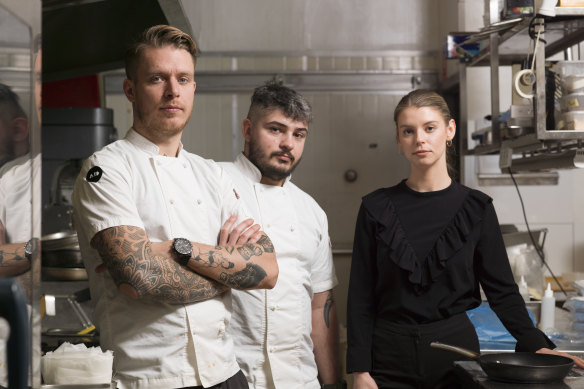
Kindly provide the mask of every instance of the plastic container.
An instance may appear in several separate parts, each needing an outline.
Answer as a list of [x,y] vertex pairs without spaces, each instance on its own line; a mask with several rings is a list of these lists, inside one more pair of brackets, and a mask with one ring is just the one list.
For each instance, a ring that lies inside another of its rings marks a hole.
[[584,61],[562,61],[557,63],[556,67],[556,71],[559,76],[562,89],[562,94],[565,95],[576,93],[584,93]]
[[566,76],[561,79],[562,90],[564,94],[579,93],[584,93],[584,74],[579,75],[572,75]]
[[580,111],[584,112],[584,93],[574,93],[563,96],[560,101],[560,107],[562,112],[575,111]]
[[561,78],[561,79],[565,79],[570,76],[580,76],[584,75],[584,61],[559,61],[556,66],[557,71]]
[[534,247],[527,244],[524,243],[507,247],[507,252],[514,277],[514,279],[519,286],[521,286],[522,279],[526,284],[530,295],[539,300],[543,293],[544,285],[543,280],[544,280],[542,263]]
[[540,318],[539,327],[542,331],[553,329],[555,324],[555,298],[551,289],[551,285],[549,282],[548,284],[543,297],[541,301],[541,314]]
[[530,297],[528,288],[527,284],[523,275],[522,274],[518,287],[519,285],[519,292],[523,298],[526,302],[530,301]]
[[557,130],[584,130],[584,111],[570,111],[561,113],[559,118],[556,123]]

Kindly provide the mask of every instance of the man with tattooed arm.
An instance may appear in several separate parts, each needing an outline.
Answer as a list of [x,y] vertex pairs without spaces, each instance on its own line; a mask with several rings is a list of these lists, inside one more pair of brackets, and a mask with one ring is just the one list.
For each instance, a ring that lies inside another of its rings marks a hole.
[[185,151],[182,146],[181,135],[191,115],[196,85],[194,78],[196,47],[190,36],[173,27],[160,25],[148,28],[126,54],[126,76],[123,89],[133,108],[133,126],[124,138],[103,148],[85,161],[74,188],[74,220],[85,265],[88,270],[92,299],[95,303],[94,320],[100,332],[101,347],[114,351],[114,378],[119,389],[208,388],[236,389],[249,387],[236,361],[232,339],[227,332],[231,314],[231,289],[273,288],[277,280],[278,268],[272,243],[265,233],[250,219],[242,220],[245,212],[238,194],[222,169],[215,163]]
[[29,121],[25,112],[20,104],[18,96],[7,85],[0,83],[0,277],[15,277],[21,275],[30,269],[30,263],[27,252],[35,240],[30,240],[32,232],[31,223],[32,202],[31,175],[35,167],[34,173],[38,173],[38,158],[33,165],[31,159],[29,139]]
[[338,348],[338,324],[332,289],[336,284],[326,215],[314,200],[290,181],[290,175],[301,159],[312,115],[310,105],[300,94],[285,86],[272,82],[255,89],[247,117],[242,124],[242,132],[245,139],[244,150],[233,163],[220,163],[233,178],[240,196],[256,221],[260,223],[270,236],[278,254],[279,276],[276,287],[271,290],[233,291],[234,314],[230,331],[235,342],[237,359],[252,388],[302,389],[341,388]]

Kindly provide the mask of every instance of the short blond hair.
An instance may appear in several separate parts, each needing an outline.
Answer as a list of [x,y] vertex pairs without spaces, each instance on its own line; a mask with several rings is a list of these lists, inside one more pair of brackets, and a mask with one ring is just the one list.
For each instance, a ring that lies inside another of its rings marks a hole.
[[169,46],[179,49],[185,49],[192,57],[194,66],[196,66],[197,49],[196,45],[191,36],[177,28],[167,25],[155,25],[145,30],[134,44],[127,49],[125,56],[125,67],[126,77],[131,80],[135,78],[140,58],[143,52],[147,48],[161,48]]

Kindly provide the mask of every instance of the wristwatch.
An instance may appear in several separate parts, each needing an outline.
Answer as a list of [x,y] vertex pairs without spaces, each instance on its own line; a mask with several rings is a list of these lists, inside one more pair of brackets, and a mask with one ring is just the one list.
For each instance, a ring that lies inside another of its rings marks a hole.
[[191,242],[187,239],[183,238],[175,238],[173,242],[172,247],[174,251],[177,255],[179,263],[184,266],[187,266],[190,259],[193,251],[193,247]]
[[37,244],[38,240],[37,238],[32,238],[25,244],[24,249],[25,256],[30,262],[37,248]]

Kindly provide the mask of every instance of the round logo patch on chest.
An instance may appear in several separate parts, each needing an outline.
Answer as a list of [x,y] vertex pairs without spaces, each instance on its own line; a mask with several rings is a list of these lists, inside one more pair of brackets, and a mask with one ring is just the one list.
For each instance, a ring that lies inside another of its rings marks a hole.
[[97,166],[93,166],[88,172],[86,178],[87,181],[92,182],[98,182],[102,176],[103,172],[101,168]]

